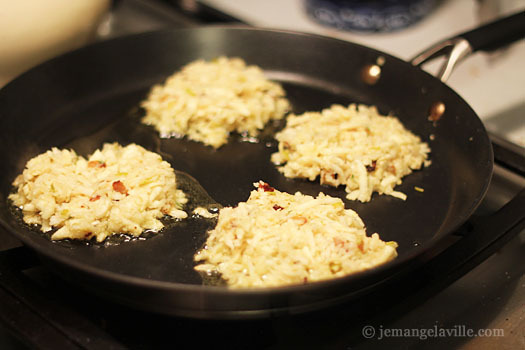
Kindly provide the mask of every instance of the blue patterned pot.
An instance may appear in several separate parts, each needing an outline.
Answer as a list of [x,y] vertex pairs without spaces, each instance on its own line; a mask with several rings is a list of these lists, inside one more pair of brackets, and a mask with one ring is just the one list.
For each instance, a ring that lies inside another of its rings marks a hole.
[[320,24],[344,30],[360,31],[365,32],[389,32],[405,28],[420,20],[433,10],[438,2],[438,0],[304,0],[304,4],[306,11],[310,17]]

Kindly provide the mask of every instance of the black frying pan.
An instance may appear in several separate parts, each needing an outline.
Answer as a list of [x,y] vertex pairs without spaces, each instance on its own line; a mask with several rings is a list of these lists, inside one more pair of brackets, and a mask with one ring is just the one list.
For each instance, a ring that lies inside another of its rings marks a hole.
[[[319,308],[350,297],[384,279],[396,271],[419,263],[470,216],[483,198],[492,174],[492,149],[485,129],[473,110],[453,91],[437,79],[410,64],[384,53],[355,44],[313,35],[269,30],[225,27],[206,27],[141,34],[100,43],[54,59],[31,70],[13,81],[0,91],[1,179],[0,221],[3,227],[40,255],[44,260],[66,278],[103,297],[146,310],[170,314],[209,318],[261,316],[279,312],[299,312]],[[345,201],[348,208],[356,210],[365,222],[369,233],[378,232],[383,239],[398,241],[398,259],[379,268],[334,280],[287,287],[255,290],[230,290],[222,286],[204,285],[200,275],[193,270],[193,255],[206,239],[206,230],[213,226],[213,221],[192,218],[145,239],[113,245],[85,244],[67,241],[51,242],[42,232],[23,226],[6,199],[15,176],[21,172],[27,160],[53,146],[73,148],[84,156],[108,141],[134,142],[159,153],[179,171],[180,186],[196,195],[190,205],[233,205],[247,199],[253,183],[261,179],[282,191],[315,194],[321,191],[344,199],[344,189],[333,189],[306,181],[285,179],[268,160],[276,148],[272,127],[266,129],[258,143],[246,142],[234,135],[230,142],[218,150],[185,140],[159,138],[153,129],[138,123],[142,111],[137,107],[152,85],[161,81],[185,64],[198,58],[211,59],[220,55],[243,57],[248,63],[261,66],[269,76],[283,84],[296,113],[325,108],[334,103],[347,104],[354,102],[376,105],[382,113],[392,112],[400,118],[406,127],[430,143],[432,166],[407,177],[398,189],[408,194],[406,202],[387,196],[374,196],[369,204]],[[378,81],[363,78],[363,69],[379,61],[384,61]],[[436,102],[443,103],[447,109],[438,121],[428,121],[429,111]],[[415,186],[424,188],[423,194],[414,190]]]

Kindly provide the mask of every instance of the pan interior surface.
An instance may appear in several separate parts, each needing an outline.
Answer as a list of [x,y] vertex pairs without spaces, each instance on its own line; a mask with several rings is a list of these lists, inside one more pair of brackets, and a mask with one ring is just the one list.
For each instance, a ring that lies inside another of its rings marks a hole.
[[[399,242],[398,260],[408,260],[417,254],[423,247],[448,234],[469,216],[483,197],[492,169],[492,154],[484,128],[472,110],[452,91],[432,77],[397,59],[361,46],[319,37],[271,31],[224,28],[200,28],[147,34],[101,43],[63,56],[39,66],[14,81],[0,92],[1,163],[4,169],[0,186],[2,200],[0,215],[2,223],[27,245],[46,257],[64,264],[72,263],[77,269],[140,279],[143,287],[156,282],[173,283],[174,290],[181,285],[203,285],[202,277],[194,270],[193,254],[205,243],[206,231],[215,225],[213,220],[194,217],[170,224],[158,234],[117,244],[87,244],[65,241],[53,242],[36,230],[24,226],[9,207],[7,199],[14,177],[21,172],[28,159],[53,147],[72,148],[84,156],[101,147],[104,142],[135,143],[159,154],[180,173],[182,188],[196,193],[197,198],[192,205],[231,206],[247,199],[254,183],[261,180],[282,191],[316,195],[320,192],[342,198],[347,208],[354,209],[362,218],[369,234],[378,232],[383,240]],[[397,189],[409,195],[406,201],[375,194],[369,204],[345,200],[344,188],[331,188],[303,180],[284,178],[270,161],[270,156],[278,147],[272,135],[284,125],[277,123],[268,126],[256,142],[244,140],[238,135],[233,135],[228,144],[217,150],[186,139],[161,139],[153,128],[139,123],[143,112],[138,106],[153,83],[159,83],[183,65],[199,58],[210,59],[221,55],[242,57],[249,63],[261,66],[268,76],[282,82],[295,113],[326,108],[333,104],[363,103],[377,106],[384,115],[392,111],[410,130],[430,144],[432,165],[406,177]],[[378,57],[385,59],[381,79],[373,86],[361,80],[362,67],[377,61]],[[429,106],[438,100],[448,105],[445,115],[436,124],[427,120]],[[423,188],[424,192],[415,191],[415,187]]]

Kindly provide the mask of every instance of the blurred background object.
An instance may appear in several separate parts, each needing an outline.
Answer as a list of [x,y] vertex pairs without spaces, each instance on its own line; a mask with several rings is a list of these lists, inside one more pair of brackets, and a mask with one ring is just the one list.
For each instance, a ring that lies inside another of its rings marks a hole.
[[432,11],[439,1],[437,0],[304,0],[305,10],[309,16],[320,24],[344,30],[367,32],[389,32],[399,30],[409,26],[420,20]]
[[110,9],[111,0],[0,0],[0,88],[18,75],[35,65],[57,55],[84,45],[95,38],[97,29]]

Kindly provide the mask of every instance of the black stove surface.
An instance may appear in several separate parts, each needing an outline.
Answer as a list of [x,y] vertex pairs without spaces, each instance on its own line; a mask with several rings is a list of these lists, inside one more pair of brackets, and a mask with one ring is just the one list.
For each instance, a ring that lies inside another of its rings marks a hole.
[[[525,268],[522,263],[525,250],[525,222],[523,218],[525,180],[518,167],[525,162],[525,154],[494,138],[497,163],[488,194],[473,218],[462,227],[441,253],[413,273],[399,276],[374,288],[359,299],[320,311],[298,315],[281,315],[265,319],[212,321],[188,319],[141,312],[100,299],[61,279],[40,262],[37,256],[5,232],[0,232],[0,349],[146,349],[169,348],[284,349],[334,349],[403,348],[407,349],[488,348],[516,349],[525,347]],[[208,8],[184,8],[183,2],[122,0],[115,2],[110,32],[100,34],[106,37],[173,26],[190,26],[214,20],[227,21],[232,19],[219,16]]]

